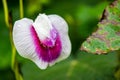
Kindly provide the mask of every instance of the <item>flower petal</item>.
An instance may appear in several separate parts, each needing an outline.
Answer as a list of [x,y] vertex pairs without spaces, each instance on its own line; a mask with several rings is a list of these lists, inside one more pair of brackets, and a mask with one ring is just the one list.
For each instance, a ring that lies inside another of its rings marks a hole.
[[[33,50],[34,52],[33,48],[34,49],[32,45],[31,47],[29,46],[33,44],[28,44],[32,42],[31,39],[30,33],[29,29],[31,25],[33,22],[32,20],[25,18],[24,19],[16,21],[13,28],[13,40],[18,51],[21,56],[27,57],[28,55],[32,54]],[[25,47],[27,48],[24,48]],[[29,53],[30,51],[30,54]]]
[[34,44],[30,30],[31,26],[32,28],[33,21],[29,19],[25,18],[22,19],[17,21],[16,21],[13,28],[13,40],[16,48],[20,55],[31,60],[37,64],[39,68],[44,69],[48,66],[48,63],[44,62],[40,59],[39,58],[35,50],[35,48]]
[[52,24],[52,26],[54,26],[57,30],[60,36],[62,44],[62,51],[59,58],[54,62],[53,62],[48,65],[52,65],[56,62],[58,62],[66,58],[70,55],[71,49],[71,45],[70,40],[68,36],[68,26],[65,20],[59,16],[57,15],[50,15],[48,16]]
[[50,38],[50,30],[52,30],[52,25],[51,25],[47,15],[43,14],[38,14],[40,15],[36,18],[34,23],[33,24],[34,29],[35,27],[35,31],[36,31],[38,36],[41,41],[45,40],[46,38]]

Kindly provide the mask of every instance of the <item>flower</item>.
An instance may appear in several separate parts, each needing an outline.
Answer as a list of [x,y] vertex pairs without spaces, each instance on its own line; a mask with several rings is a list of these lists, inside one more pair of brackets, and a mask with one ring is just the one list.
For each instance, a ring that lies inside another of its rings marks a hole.
[[70,54],[71,50],[71,43],[69,39],[68,32],[68,26],[64,19],[57,15],[51,15],[39,14],[37,18],[36,18],[34,22],[33,21],[33,20],[26,18],[24,18],[15,22],[13,29],[13,41],[18,52],[21,56],[29,59],[33,61],[38,67],[42,69],[46,69],[49,66],[51,66],[55,64],[55,63],[67,58]]

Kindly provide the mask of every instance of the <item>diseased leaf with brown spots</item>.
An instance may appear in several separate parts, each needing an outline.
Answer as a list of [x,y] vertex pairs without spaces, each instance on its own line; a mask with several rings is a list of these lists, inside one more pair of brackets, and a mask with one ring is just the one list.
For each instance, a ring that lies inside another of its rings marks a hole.
[[108,7],[104,10],[103,15],[100,22],[98,24],[98,28],[96,32],[92,33],[92,34],[90,37],[89,36],[85,42],[84,41],[81,47],[81,50],[84,50],[90,53],[98,54],[102,54],[107,53],[111,51],[118,50],[120,49],[120,0],[119,1],[115,1],[108,6],[106,6]]

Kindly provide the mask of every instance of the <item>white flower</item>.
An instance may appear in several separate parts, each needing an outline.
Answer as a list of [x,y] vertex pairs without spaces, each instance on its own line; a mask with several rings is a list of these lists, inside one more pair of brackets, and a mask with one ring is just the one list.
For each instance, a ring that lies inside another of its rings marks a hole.
[[34,22],[33,21],[33,20],[26,18],[24,18],[15,22],[13,29],[13,39],[15,46],[17,50],[20,55],[31,60],[36,63],[37,66],[42,69],[46,69],[48,65],[49,66],[54,65],[55,63],[60,61],[66,58],[70,55],[71,49],[71,45],[68,34],[68,26],[64,19],[57,15],[48,15],[48,16],[44,14],[39,14],[37,18],[36,18]]

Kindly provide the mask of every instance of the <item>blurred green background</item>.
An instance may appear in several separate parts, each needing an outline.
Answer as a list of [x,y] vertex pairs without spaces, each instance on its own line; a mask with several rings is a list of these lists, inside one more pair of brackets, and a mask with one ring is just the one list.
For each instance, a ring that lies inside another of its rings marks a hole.
[[[69,58],[65,60],[60,62],[53,66],[48,68],[45,70],[41,70],[32,62],[24,58],[23,58],[17,54],[17,59],[20,64],[20,71],[23,76],[24,80],[115,80],[114,74],[116,69],[117,63],[117,56],[116,52],[112,52],[106,55],[96,55],[84,52],[79,50],[80,47],[82,43],[87,37],[91,35],[91,33],[97,29],[97,24],[101,17],[104,9],[112,0],[23,0],[24,4],[24,17],[30,18],[34,20],[39,13],[53,14],[57,14],[61,16],[68,22],[69,28],[69,33],[72,44],[72,50],[71,54]],[[4,12],[1,0],[0,7],[0,38],[1,36],[0,43],[0,80],[15,80],[15,77],[11,69],[11,48],[9,38],[9,31],[5,24],[4,19]],[[12,13],[13,17],[13,23],[17,20],[19,19],[19,0],[7,0],[9,9]]]

